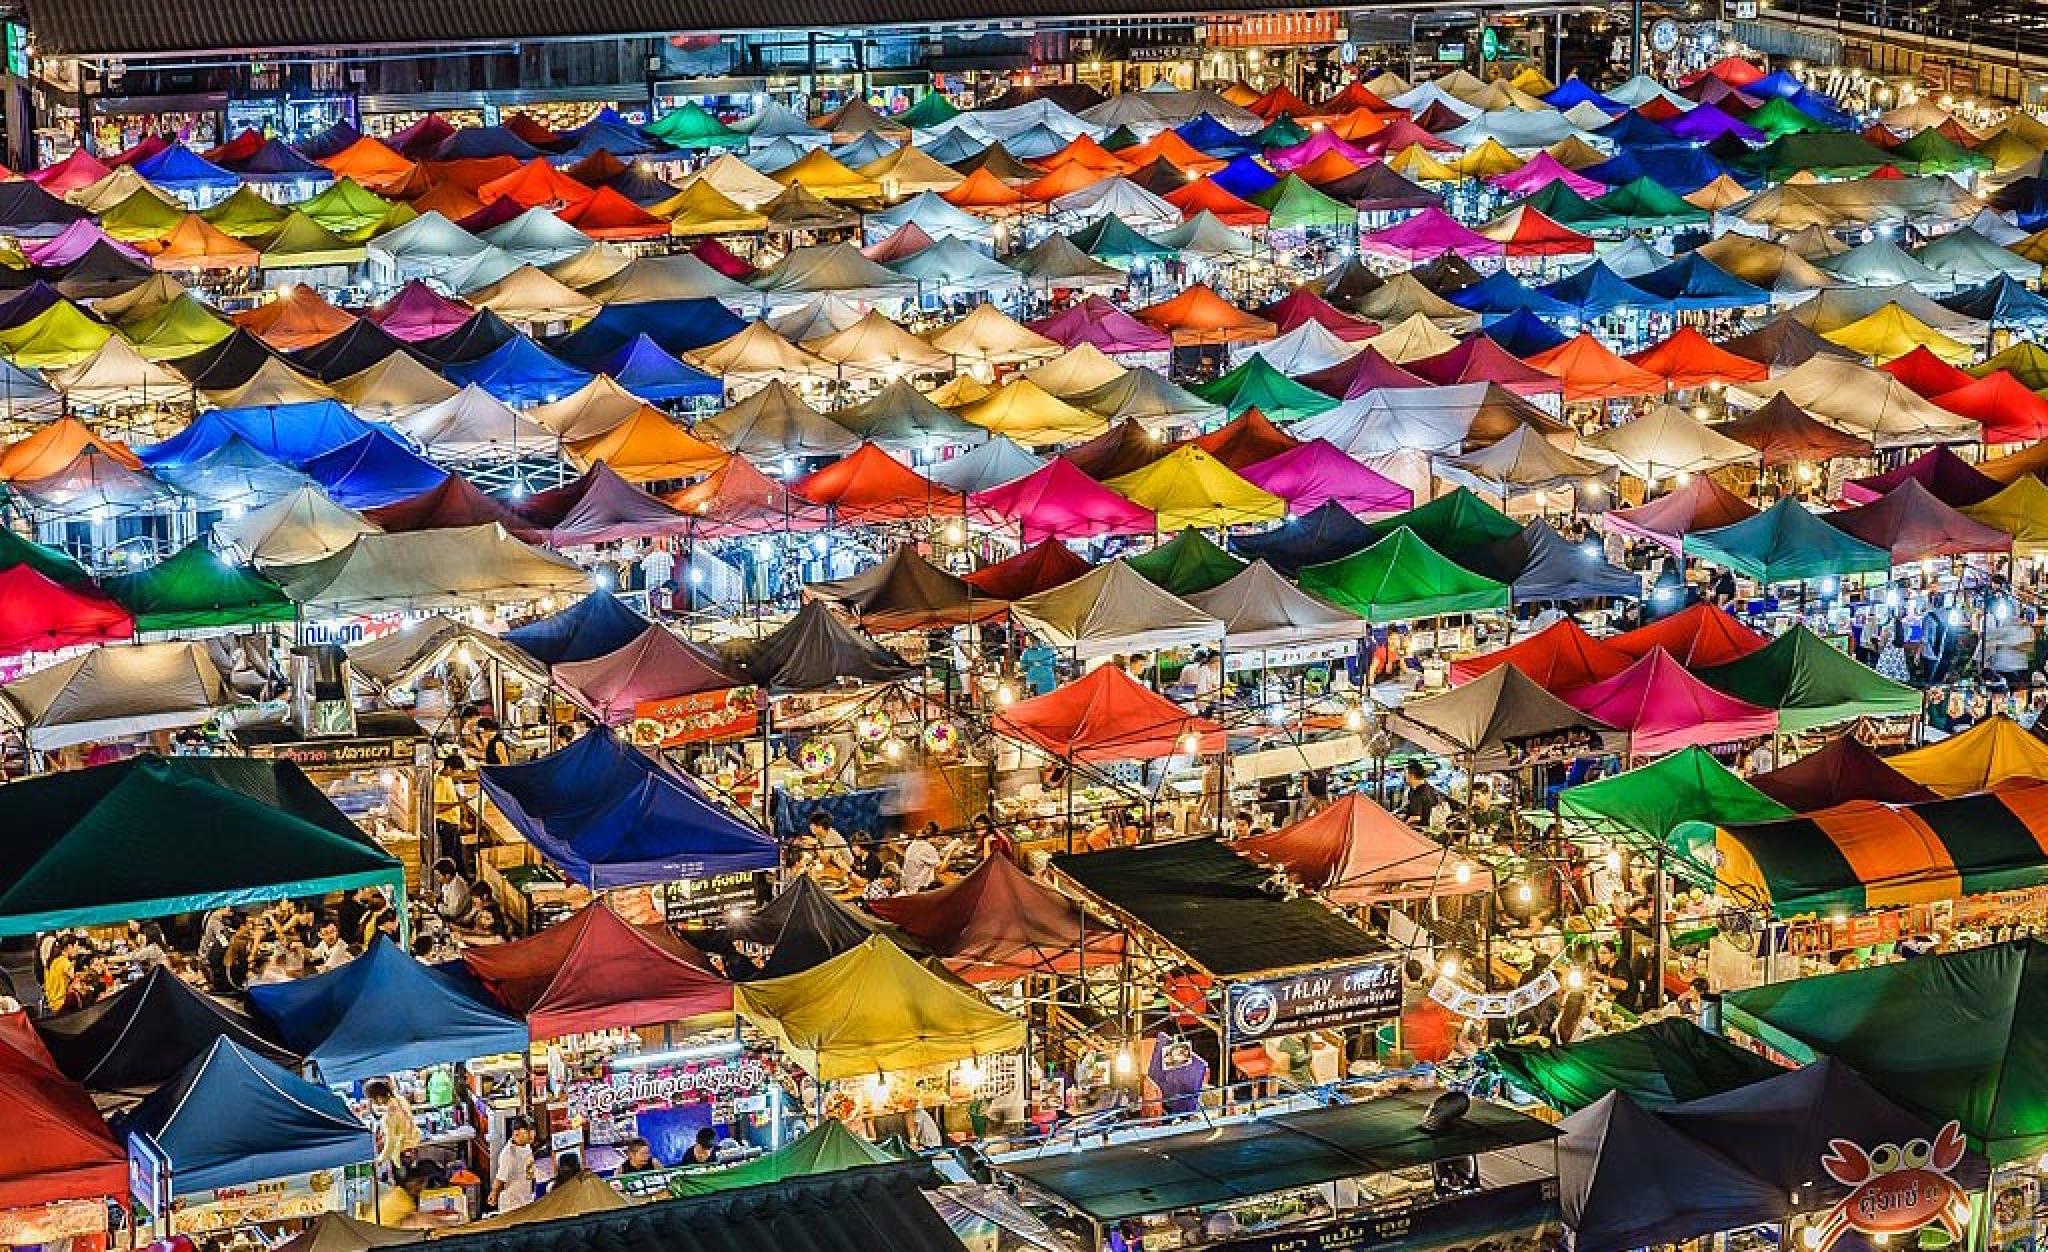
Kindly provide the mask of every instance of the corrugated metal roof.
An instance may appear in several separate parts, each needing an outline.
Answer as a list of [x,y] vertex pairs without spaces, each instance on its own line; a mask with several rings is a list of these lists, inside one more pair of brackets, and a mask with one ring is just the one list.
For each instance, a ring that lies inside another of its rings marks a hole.
[[437,0],[272,0],[259,4],[222,3],[218,0],[32,0],[30,18],[42,54],[126,56],[465,44],[469,43],[846,27],[908,26],[1001,20],[1191,16],[1199,13],[1281,11],[1290,7],[1276,0],[1206,0],[1197,8],[1179,0],[943,0],[842,0],[821,14],[818,5],[800,0],[758,0],[744,7],[704,0]]

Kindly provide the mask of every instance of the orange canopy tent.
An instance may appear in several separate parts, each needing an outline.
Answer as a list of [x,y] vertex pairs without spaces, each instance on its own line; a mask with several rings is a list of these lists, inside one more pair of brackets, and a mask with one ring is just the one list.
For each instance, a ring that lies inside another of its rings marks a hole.
[[349,178],[373,191],[400,183],[412,175],[415,164],[374,137],[364,136],[319,163],[337,178]]
[[1605,400],[1662,393],[1667,385],[1662,377],[1632,364],[1615,354],[1589,332],[1583,332],[1559,345],[1527,358],[1526,363],[1564,381],[1563,398],[1569,402]]
[[1283,115],[1290,115],[1297,118],[1312,116],[1317,110],[1283,84],[1271,89],[1248,106],[1249,110],[1270,123]]
[[1169,333],[1177,345],[1237,343],[1271,338],[1276,330],[1274,324],[1231,305],[1206,284],[1195,284],[1167,300],[1135,311],[1133,316],[1139,320]]
[[929,481],[870,441],[864,443],[855,451],[794,483],[795,492],[806,499],[832,508],[841,524],[865,524],[925,518],[940,513],[965,516],[966,500],[962,494]]
[[318,344],[348,329],[357,320],[355,316],[333,305],[317,292],[301,283],[280,290],[273,300],[231,316],[231,320],[279,351],[289,351]]
[[[1010,192],[1013,198],[1009,203],[1027,201],[1048,202],[1094,185],[1112,176],[1077,161],[1056,168]],[[972,178],[993,180],[998,186],[1008,187],[983,169],[976,171]],[[978,198],[996,199],[1000,195],[991,188],[976,193]],[[945,198],[965,208],[986,207],[960,202],[948,193]]]
[[543,158],[536,157],[511,173],[484,183],[476,189],[478,198],[486,204],[500,198],[508,198],[526,209],[539,206],[571,204],[592,195],[591,190],[558,170]]
[[1131,167],[1140,169],[1154,161],[1162,159],[1174,166],[1185,171],[1207,172],[1222,168],[1228,162],[1201,152],[1173,130],[1165,130],[1140,144],[1121,150],[1120,155]]
[[1225,224],[1231,226],[1263,225],[1271,218],[1268,210],[1238,197],[1206,176],[1167,194],[1164,198],[1182,212],[1184,217],[1191,218],[1204,211],[1208,211]]
[[1231,848],[1248,859],[1282,868],[1290,878],[1338,903],[1360,904],[1490,891],[1492,884],[1491,872],[1403,823],[1363,793],[1348,793],[1321,812],[1276,831],[1236,841]]
[[0,449],[0,481],[32,481],[56,474],[72,464],[86,450],[98,451],[128,470],[141,470],[141,461],[124,443],[99,436],[77,418],[67,416],[42,426],[29,435]]
[[666,238],[671,232],[671,223],[649,212],[609,187],[600,187],[583,198],[559,210],[556,216],[589,237],[602,240],[644,240]]
[[643,405],[623,421],[593,436],[565,444],[564,450],[572,462],[585,469],[602,461],[622,478],[635,483],[662,482],[716,471],[726,462],[726,454],[680,426],[666,414],[650,405]]
[[1662,342],[1625,358],[1628,362],[1662,378],[1668,390],[1681,391],[1710,385],[1761,381],[1769,376],[1768,366],[1727,351],[1690,326],[1682,326]]
[[996,732],[1030,743],[1053,756],[1076,761],[1109,761],[1163,758],[1187,750],[1191,735],[1202,753],[1221,750],[1226,736],[1219,724],[1191,713],[1136,681],[1120,666],[1106,663],[1077,680],[1044,695],[1025,700],[997,712],[993,722]]
[[1129,172],[1133,167],[1127,161],[1106,149],[1090,135],[1083,133],[1070,140],[1063,148],[1041,159],[1038,163],[1051,171],[1070,164],[1081,164],[1088,168],[1104,174]]
[[1470,681],[1502,665],[1512,665],[1545,689],[1554,693],[1596,683],[1619,673],[1637,660],[1634,656],[1590,635],[1569,616],[1520,641],[1490,652],[1453,661],[1450,678],[1455,685]]
[[173,230],[150,260],[155,269],[169,271],[219,270],[253,268],[260,262],[260,252],[255,248],[222,232],[195,213],[188,213]]
[[1010,186],[984,166],[975,170],[956,186],[939,194],[947,203],[966,210],[993,210],[1011,208],[1030,203],[1034,197]]

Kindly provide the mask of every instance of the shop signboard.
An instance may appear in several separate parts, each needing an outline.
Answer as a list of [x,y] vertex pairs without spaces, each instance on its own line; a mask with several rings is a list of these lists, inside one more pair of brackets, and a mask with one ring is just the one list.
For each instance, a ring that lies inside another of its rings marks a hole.
[[71,1239],[91,1239],[104,1237],[109,1231],[109,1209],[104,1199],[69,1200],[15,1209],[0,1210],[0,1244],[13,1248],[58,1244]]
[[129,1166],[129,1195],[136,1205],[152,1216],[160,1214],[165,1210],[169,1198],[170,1172],[169,1162],[149,1136],[132,1132],[127,1138],[127,1154]]
[[698,929],[725,924],[734,909],[748,910],[756,907],[769,897],[767,874],[762,871],[740,871],[702,878],[673,881],[661,885],[660,896],[663,918],[667,923],[689,929]]
[[1429,1252],[1454,1247],[1541,1247],[1554,1245],[1560,1235],[1561,1213],[1555,1179],[1539,1178],[1503,1187],[1460,1196],[1410,1209],[1352,1217],[1308,1227],[1291,1227],[1268,1234],[1231,1240],[1215,1245],[1213,1252],[1363,1252],[1368,1249],[1397,1246],[1404,1252]]
[[1817,1238],[1807,1242],[1813,1252],[1828,1252],[1843,1235],[1853,1231],[1879,1244],[1938,1224],[1953,1241],[1962,1241],[1972,1213],[1966,1193],[1948,1174],[1963,1160],[1966,1144],[1958,1122],[1951,1119],[1932,1139],[1865,1147],[1844,1139],[1832,1139],[1819,1164],[1833,1180],[1852,1189],[1822,1217]]
[[628,737],[638,747],[674,747],[692,743],[744,738],[758,732],[761,703],[757,687],[746,686],[723,690],[702,692],[637,704]]
[[1389,1021],[1400,1013],[1402,993],[1401,964],[1395,956],[1350,965],[1299,973],[1277,978],[1233,983],[1227,988],[1226,1009],[1232,1037],[1242,1043],[1302,1031]]
[[289,761],[307,770],[408,767],[427,763],[423,756],[429,745],[425,739],[414,737],[394,737],[312,741],[292,743],[250,745],[249,755]]

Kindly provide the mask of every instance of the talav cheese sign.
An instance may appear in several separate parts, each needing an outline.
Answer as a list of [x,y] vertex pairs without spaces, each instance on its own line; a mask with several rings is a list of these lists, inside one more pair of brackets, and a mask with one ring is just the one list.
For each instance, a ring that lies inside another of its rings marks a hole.
[[1805,1245],[1813,1252],[1827,1252],[1846,1231],[1886,1239],[1938,1224],[1955,1240],[1961,1240],[1970,1218],[1968,1198],[1949,1174],[1963,1159],[1966,1144],[1958,1122],[1952,1120],[1931,1140],[1915,1139],[1902,1144],[1882,1144],[1868,1150],[1847,1140],[1834,1139],[1820,1162],[1830,1177],[1853,1190],[1829,1210]]
[[757,687],[748,686],[716,691],[703,692],[641,703],[635,707],[629,737],[639,747],[670,746],[694,742],[743,738],[758,731],[760,702]]

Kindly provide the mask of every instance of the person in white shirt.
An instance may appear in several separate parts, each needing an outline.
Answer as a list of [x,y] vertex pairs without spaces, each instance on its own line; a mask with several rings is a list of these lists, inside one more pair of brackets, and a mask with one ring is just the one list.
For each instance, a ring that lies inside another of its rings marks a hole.
[[829,817],[821,810],[810,815],[809,824],[811,833],[817,844],[820,858],[836,872],[842,875],[850,875],[855,867],[850,847],[844,835],[834,828]]
[[520,1116],[511,1122],[507,1139],[497,1155],[493,1170],[493,1180],[488,1207],[500,1213],[510,1212],[534,1202],[536,1189],[535,1157],[533,1149],[534,1129],[530,1120]]
[[326,972],[337,968],[352,959],[355,954],[342,938],[338,924],[331,920],[322,924],[317,934],[317,942],[307,950],[307,964],[313,972]]
[[909,894],[923,891],[935,882],[943,859],[939,848],[930,836],[929,829],[916,834],[904,847],[901,877],[903,893]]
[[676,562],[674,555],[665,548],[648,539],[644,544],[640,562],[644,585],[650,592],[668,586],[674,577]]

